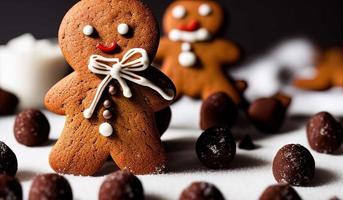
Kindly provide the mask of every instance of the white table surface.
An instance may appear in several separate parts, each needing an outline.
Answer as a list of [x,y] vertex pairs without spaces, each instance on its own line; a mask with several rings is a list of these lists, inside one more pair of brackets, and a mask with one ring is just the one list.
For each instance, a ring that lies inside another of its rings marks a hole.
[[[242,200],[258,199],[259,195],[268,185],[276,183],[272,175],[271,164],[276,151],[284,145],[290,143],[299,143],[309,148],[306,137],[305,128],[307,118],[299,115],[308,115],[317,111],[339,107],[334,114],[343,116],[343,101],[338,101],[342,94],[340,89],[337,97],[333,99],[333,105],[322,103],[313,106],[307,101],[313,97],[297,96],[291,109],[292,116],[288,118],[280,134],[268,135],[257,133],[254,129],[242,122],[233,131],[237,139],[244,134],[251,134],[259,148],[251,151],[238,150],[230,170],[215,171],[204,168],[197,159],[195,152],[195,142],[201,131],[197,128],[200,103],[185,99],[173,106],[174,114],[171,128],[167,132],[162,138],[168,152],[170,172],[160,175],[154,175],[138,176],[143,184],[148,199],[159,200],[177,199],[183,189],[193,181],[208,181],[218,186],[227,199]],[[13,131],[14,116],[0,118],[0,140],[4,141],[17,155],[19,167],[16,177],[21,181],[24,191],[24,197],[27,198],[32,179],[36,174],[53,172],[48,163],[48,155],[52,144],[42,147],[31,148],[18,144],[14,138]],[[321,199],[328,199],[334,196],[343,197],[343,147],[334,155],[319,154],[311,150],[316,162],[316,175],[310,186],[295,188],[303,198],[312,200]],[[66,176],[72,186],[74,198],[81,200],[92,200],[97,199],[99,187],[103,180],[105,175],[114,170],[113,165],[109,161],[97,176],[92,177]],[[45,111],[51,125],[51,139],[56,140],[63,126],[64,118]],[[320,95],[324,98],[332,98],[331,95]]]

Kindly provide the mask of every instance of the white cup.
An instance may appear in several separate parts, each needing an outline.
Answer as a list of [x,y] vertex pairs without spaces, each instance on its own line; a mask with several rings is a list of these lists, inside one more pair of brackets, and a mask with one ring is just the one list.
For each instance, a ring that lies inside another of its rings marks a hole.
[[12,40],[5,46],[0,47],[0,87],[13,93],[18,96],[20,102],[19,109],[34,108],[42,108],[43,106],[44,97],[47,92],[52,86],[66,75],[69,69],[65,61],[55,40],[35,40],[30,34],[26,34]]

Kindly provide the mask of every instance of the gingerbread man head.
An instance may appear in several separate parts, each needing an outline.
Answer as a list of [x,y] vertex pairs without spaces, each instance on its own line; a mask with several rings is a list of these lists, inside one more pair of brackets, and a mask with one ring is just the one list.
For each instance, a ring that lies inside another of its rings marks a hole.
[[224,19],[224,13],[221,7],[215,1],[209,0],[196,0],[192,1],[186,0],[178,0],[171,4],[168,8],[165,13],[163,24],[165,34],[167,34],[171,40],[176,41],[183,41],[190,42],[205,41],[210,39],[217,34],[218,34],[222,27]]
[[169,106],[174,97],[175,89],[172,82],[162,73],[150,64],[155,55],[159,41],[158,26],[151,12],[141,0],[83,0],[78,3],[67,13],[62,22],[59,33],[59,42],[63,53],[66,59],[75,71],[55,85],[46,95],[45,104],[50,111],[68,116],[61,136],[50,154],[50,164],[57,172],[80,175],[91,175],[101,168],[106,159],[111,156],[119,168],[129,170],[137,174],[160,172],[166,165],[166,155],[160,140],[155,118],[155,113]]

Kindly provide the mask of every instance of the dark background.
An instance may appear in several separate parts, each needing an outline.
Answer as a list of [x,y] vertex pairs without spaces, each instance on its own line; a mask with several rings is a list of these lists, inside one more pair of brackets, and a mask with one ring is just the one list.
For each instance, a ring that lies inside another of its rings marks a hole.
[[[315,41],[318,45],[323,47],[338,46],[343,46],[343,0],[260,0],[256,1],[252,0],[220,0],[220,2],[230,14],[230,19],[231,23],[225,27],[225,37],[229,38],[239,43],[245,50],[248,55],[256,54],[269,48],[272,44],[288,37],[305,36]],[[1,0],[0,5],[0,44],[4,44],[10,39],[23,33],[32,32],[36,38],[56,37],[57,31],[61,20],[66,11],[77,1],[75,0]],[[153,10],[158,19],[161,19],[163,11],[171,1],[169,0],[145,0]]]

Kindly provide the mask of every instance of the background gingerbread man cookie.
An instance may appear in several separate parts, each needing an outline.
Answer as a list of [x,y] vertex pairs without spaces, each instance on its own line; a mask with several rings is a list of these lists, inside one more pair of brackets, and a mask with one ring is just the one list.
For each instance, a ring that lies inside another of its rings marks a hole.
[[[237,45],[230,41],[219,37],[219,35],[224,24],[225,16],[224,12],[220,5],[212,0],[179,0],[172,3],[165,12],[163,23],[164,31],[166,36],[161,39],[161,43],[155,60],[157,64],[161,64],[163,72],[172,79],[177,89],[177,97],[179,98],[184,95],[204,100],[201,110],[201,117],[200,126],[203,130],[213,126],[223,125],[226,126],[232,126],[237,118],[238,108],[242,108],[247,113],[254,123],[257,121],[262,122],[256,119],[257,113],[256,108],[249,109],[249,104],[243,95],[247,85],[245,81],[234,81],[224,70],[224,68],[237,62],[240,58],[240,50]],[[279,108],[283,104],[275,97],[271,97],[279,102],[277,108],[269,109],[268,118],[272,118],[276,114],[275,109],[282,110],[287,110]],[[254,107],[259,107],[260,101],[254,103]],[[268,126],[263,124],[260,128]],[[279,123],[275,127],[279,128]],[[285,115],[283,111],[281,115]]]
[[334,48],[330,49],[323,53],[322,57],[320,59],[316,68],[316,76],[311,79],[298,79],[294,81],[294,85],[297,87],[308,90],[326,90],[332,87],[343,87],[343,48]]
[[155,119],[154,113],[168,107],[174,97],[175,88],[171,81],[157,69],[150,66],[150,61],[154,58],[159,41],[157,24],[150,10],[139,0],[128,0],[124,1],[116,0],[105,1],[83,0],[70,9],[64,18],[60,27],[59,36],[60,47],[66,59],[75,71],[55,85],[48,93],[45,100],[46,107],[51,111],[67,117],[64,129],[60,137],[50,153],[50,164],[53,169],[60,173],[79,175],[91,175],[101,168],[109,155],[111,156],[119,168],[129,170],[136,174],[159,173],[166,167],[166,157],[164,149],[161,143]]

